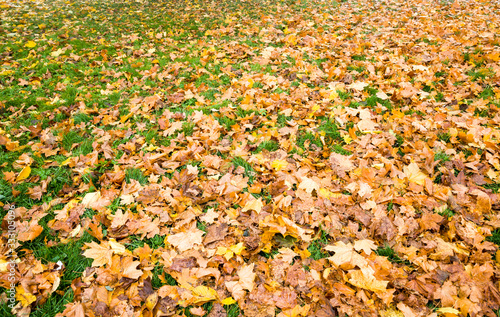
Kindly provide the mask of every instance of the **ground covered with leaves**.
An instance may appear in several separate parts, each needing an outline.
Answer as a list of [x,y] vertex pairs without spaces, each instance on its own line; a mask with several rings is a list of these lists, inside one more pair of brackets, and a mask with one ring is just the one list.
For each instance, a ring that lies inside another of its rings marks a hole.
[[[493,1],[260,1],[89,1],[11,0],[0,2],[0,197],[3,221],[0,249],[0,315],[5,316],[213,316],[497,316],[500,302],[500,198],[499,124],[500,120],[500,5]],[[11,311],[7,301],[11,255],[16,257],[16,306]],[[9,208],[15,208],[16,246],[11,250],[6,215]]]

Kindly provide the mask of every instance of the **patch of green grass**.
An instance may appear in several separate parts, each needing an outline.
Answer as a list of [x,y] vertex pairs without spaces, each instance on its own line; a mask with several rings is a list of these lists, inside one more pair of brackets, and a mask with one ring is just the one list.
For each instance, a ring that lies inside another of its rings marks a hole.
[[445,162],[450,161],[450,156],[443,152],[436,152],[434,156],[434,161],[438,161]]
[[[311,132],[307,131],[307,132],[300,131],[297,137],[296,145],[305,151],[310,149],[311,145],[315,145],[317,147],[321,149],[322,147],[321,139]],[[306,148],[307,143],[308,144],[309,144],[308,148]]]
[[46,226],[47,221],[54,216],[44,217],[39,223],[45,228],[41,235],[32,241],[24,243],[22,247],[33,251],[34,256],[45,264],[50,262],[54,263],[61,261],[64,265],[64,270],[58,290],[65,292],[62,296],[54,292],[48,299],[46,303],[34,310],[31,316],[41,316],[39,317],[53,316],[64,310],[66,304],[73,300],[73,292],[70,286],[73,280],[81,276],[84,270],[92,264],[92,259],[87,258],[82,255],[82,248],[84,244],[95,240],[89,233],[85,232],[83,236],[79,239],[65,244],[60,244],[50,247],[45,244],[47,238],[52,239],[49,234],[49,230]]
[[191,136],[193,134],[195,126],[195,123],[191,122],[184,122],[182,126],[182,127],[181,131],[183,132],[185,136]]
[[329,235],[322,229],[320,229],[321,233],[319,237],[313,240],[309,245],[307,249],[311,253],[310,257],[315,260],[317,260],[328,257],[330,256],[328,252],[324,252],[323,250],[324,246],[328,244],[330,240]]
[[327,140],[327,142],[338,141],[343,141],[337,125],[333,120],[329,119],[324,119],[318,129],[318,131],[320,131],[324,133]]
[[73,154],[77,156],[82,155],[86,156],[87,155],[93,152],[93,148],[92,146],[93,140],[91,139],[85,139],[80,145],[73,150]]
[[446,143],[450,143],[449,142],[451,138],[451,135],[450,134],[446,132],[447,133],[438,133],[437,138],[438,136],[438,139]]
[[492,235],[487,237],[486,236],[486,240],[494,243],[500,246],[500,229],[495,229],[492,233]]
[[202,221],[197,221],[197,227],[198,229],[203,231],[206,232],[207,232],[207,226],[206,222]]
[[401,259],[397,253],[388,245],[386,244],[384,247],[380,247],[374,252],[378,255],[387,257],[390,262],[395,263],[407,265],[412,265],[410,264],[412,263],[407,260]]
[[394,206],[394,204],[392,200],[387,204],[387,211],[392,211]]
[[333,144],[331,148],[332,152],[334,152],[343,155],[348,156],[352,154],[353,153],[345,149],[339,144]]
[[487,78],[487,77],[491,77],[495,75],[495,72],[491,69],[487,69],[481,68],[483,69],[477,69],[471,70],[466,73],[471,79],[472,81],[476,81],[480,79],[483,80]]
[[481,186],[486,189],[490,189],[493,193],[500,193],[500,183],[495,183],[491,184],[485,184]]
[[233,303],[235,304],[228,305],[224,305],[224,309],[226,310],[227,316],[228,317],[237,317],[241,315],[241,310],[237,303]]
[[358,61],[364,61],[366,60],[366,56],[364,55],[355,55],[351,56],[352,59]]
[[[10,307],[8,306],[9,304],[7,303],[9,302],[0,304],[0,315],[3,317],[14,317],[17,315],[12,314]],[[0,288],[0,290],[3,290],[3,288]],[[2,291],[1,293],[3,293]]]
[[[213,302],[207,302],[200,306],[208,313],[203,316],[207,316],[211,311],[213,307]],[[184,309],[184,316],[189,317],[195,317],[196,315],[191,314],[190,309],[194,307],[195,306],[189,306],[185,308]]]
[[137,235],[133,235],[128,237],[130,238],[130,243],[125,243],[126,248],[132,251],[138,248],[143,247],[146,243],[152,249],[157,249],[165,246],[164,242],[165,236],[157,235],[156,235],[152,238],[146,238],[142,239],[138,236]]
[[30,315],[30,317],[50,317],[54,316],[58,313],[64,311],[66,304],[67,304],[73,301],[74,293],[69,287],[62,296],[56,293],[53,293],[42,306],[34,310]]
[[152,272],[152,278],[151,282],[154,289],[157,289],[164,285],[176,286],[178,284],[176,280],[169,274],[164,271],[164,267],[161,263],[157,263],[154,268]]
[[65,134],[62,138],[62,144],[63,148],[67,151],[71,151],[70,150],[73,144],[78,143],[80,143],[86,139],[77,132],[72,130]]
[[449,218],[456,214],[455,213],[454,211],[448,208],[445,209],[445,210],[438,213],[440,215],[444,217]]
[[142,185],[144,185],[147,183],[147,179],[146,177],[140,169],[134,168],[129,168],[128,170],[127,168],[125,175],[125,179],[127,183],[130,183],[131,179],[133,179],[137,181]]
[[92,118],[88,115],[84,113],[79,112],[73,116],[73,118],[75,125],[77,125],[83,122],[90,122],[90,121]]
[[264,141],[260,143],[255,151],[255,153],[259,153],[263,151],[263,150],[267,150],[269,152],[273,152],[279,149],[279,143],[273,140],[268,140],[270,141]]
[[251,164],[244,160],[244,159],[240,157],[237,157],[233,158],[232,163],[235,168],[237,168],[241,165],[245,170],[244,176],[248,177],[251,184],[254,182],[256,173],[254,169]]
[[265,252],[263,251],[259,252],[259,254],[267,259],[271,258],[274,259],[274,255],[275,256],[280,253],[279,252],[276,248],[274,248],[269,251],[271,252]]
[[490,85],[489,85],[480,93],[479,97],[481,97],[483,99],[487,99],[495,96],[495,93]]

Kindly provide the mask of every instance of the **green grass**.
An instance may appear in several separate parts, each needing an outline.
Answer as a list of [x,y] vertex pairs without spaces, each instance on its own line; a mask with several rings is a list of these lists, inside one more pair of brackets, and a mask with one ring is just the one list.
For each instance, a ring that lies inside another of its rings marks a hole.
[[300,131],[297,137],[296,145],[305,151],[312,149],[311,146],[313,145],[320,149],[322,148],[322,144],[320,139],[316,135],[309,131],[305,132]]
[[62,136],[62,144],[63,148],[67,151],[71,151],[70,150],[73,144],[78,143],[80,143],[85,140],[85,138],[81,136],[78,132],[74,131],[70,131]]
[[147,179],[146,177],[140,169],[134,168],[130,168],[126,170],[125,177],[126,182],[129,183],[131,182],[131,179],[133,179],[137,181],[142,185],[144,185],[147,183]]
[[156,235],[152,238],[147,238],[141,239],[140,236],[135,235],[131,235],[130,237],[129,235],[130,242],[126,243],[125,242],[125,246],[128,250],[133,251],[138,248],[142,247],[146,244],[152,249],[157,249],[165,246],[164,242],[165,236]]
[[232,163],[235,169],[239,167],[240,166],[244,168],[245,172],[244,171],[244,176],[249,178],[249,182],[252,184],[255,180],[256,173],[254,169],[251,164],[244,160],[244,159],[240,157],[236,157],[232,159]]
[[448,133],[438,133],[438,135],[437,136],[439,140],[445,142],[445,143],[449,143],[451,138],[451,135]]
[[491,184],[485,184],[481,186],[486,189],[490,189],[493,193],[500,193],[500,183],[495,183]]
[[411,265],[411,262],[410,262],[399,257],[399,256],[390,246],[386,244],[384,247],[380,247],[374,252],[378,255],[387,257],[390,262],[398,264]]
[[312,259],[317,260],[328,257],[331,255],[327,252],[323,251],[324,246],[328,244],[330,240],[329,236],[324,230],[320,229],[320,233],[319,236],[310,243],[307,249],[311,254],[310,256]]
[[486,236],[486,240],[494,243],[500,246],[500,229],[495,229],[492,233],[492,235],[487,237]]
[[450,161],[450,156],[443,152],[436,152],[434,156],[434,161],[446,162]]
[[279,145],[276,141],[272,140],[268,140],[270,141],[264,141],[259,144],[255,151],[255,153],[259,153],[265,150],[269,152],[273,152],[279,149]]
[[446,209],[438,213],[440,215],[444,217],[449,218],[455,215],[455,212],[452,210],[448,208],[446,208]]

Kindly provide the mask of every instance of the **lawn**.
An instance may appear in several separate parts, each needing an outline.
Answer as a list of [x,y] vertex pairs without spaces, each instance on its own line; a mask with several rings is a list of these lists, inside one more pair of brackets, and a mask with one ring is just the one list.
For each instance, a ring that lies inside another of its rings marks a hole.
[[500,316],[500,3],[493,1],[429,1],[224,0],[218,1],[0,0],[0,242],[0,316],[218,316]]

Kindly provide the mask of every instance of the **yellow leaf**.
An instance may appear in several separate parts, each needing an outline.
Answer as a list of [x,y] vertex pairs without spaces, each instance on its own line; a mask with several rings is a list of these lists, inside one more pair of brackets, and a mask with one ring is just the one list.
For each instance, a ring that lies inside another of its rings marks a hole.
[[405,317],[405,315],[400,311],[396,309],[392,308],[391,309],[383,311],[380,312],[381,316],[384,317]]
[[271,163],[271,167],[275,169],[277,171],[279,171],[286,167],[288,164],[289,163],[285,160],[275,160]]
[[158,293],[155,292],[148,296],[147,300],[146,298],[146,303],[145,303],[147,308],[151,311],[153,310],[157,303],[158,297]]
[[349,283],[357,287],[376,292],[382,292],[386,291],[386,286],[387,288],[388,281],[384,281],[378,280],[373,276],[366,276],[359,270],[351,271],[350,276]]
[[352,138],[348,135],[347,134],[343,136],[343,139],[345,143],[350,144],[352,140]]
[[193,295],[199,297],[194,299],[194,303],[208,302],[209,301],[216,300],[218,297],[217,293],[214,289],[204,286],[198,286],[192,290]]
[[436,310],[438,313],[439,314],[444,314],[448,315],[449,314],[457,316],[460,312],[460,311],[451,307],[443,307]]
[[33,294],[25,292],[25,291],[24,287],[20,285],[16,287],[16,299],[21,302],[22,306],[25,307],[29,306],[29,305],[35,301],[36,301],[36,296],[33,295]]
[[3,273],[8,272],[10,262],[7,261],[3,259],[0,259],[0,272]]
[[0,72],[1,77],[2,76],[5,76],[13,74],[15,72],[12,70],[4,70]]
[[133,114],[134,113],[130,113],[126,115],[121,117],[120,120],[122,123],[123,123],[129,119]]
[[31,168],[28,166],[27,166],[23,168],[23,169],[19,174],[16,179],[16,182],[18,182],[27,178],[28,178],[31,172]]
[[230,250],[236,254],[236,255],[240,255],[245,248],[244,243],[242,242],[239,243],[230,247]]
[[405,174],[409,181],[413,182],[419,185],[424,185],[425,180],[426,176],[425,174],[421,172],[417,164],[413,162],[409,165],[404,167],[403,170]]
[[220,255],[224,256],[227,261],[228,261],[234,256],[234,252],[231,250],[225,247],[218,247],[216,253],[216,255]]
[[236,303],[236,299],[235,301],[232,297],[228,297],[226,298],[220,302],[224,305],[231,305],[235,303]]
[[248,201],[247,202],[244,207],[241,211],[244,212],[250,210],[254,210],[258,213],[260,213],[263,207],[262,198],[258,198],[260,199],[255,199]]
[[329,95],[328,99],[330,100],[330,101],[335,99],[339,96],[337,92],[336,91],[332,91]]
[[68,165],[72,159],[72,157],[69,157],[60,164],[62,166]]
[[34,48],[36,45],[37,44],[33,41],[28,41],[25,45],[25,47],[32,48]]

